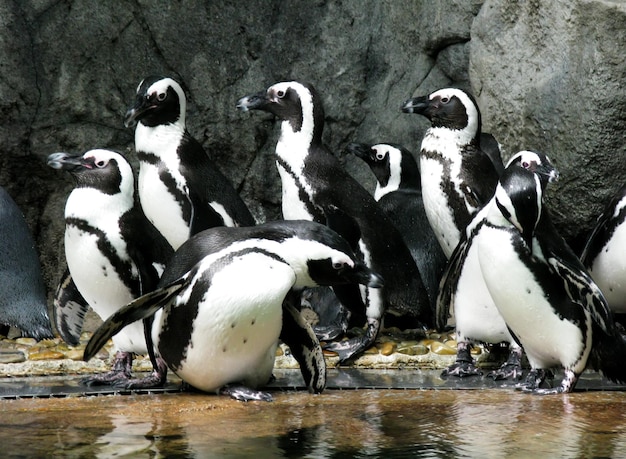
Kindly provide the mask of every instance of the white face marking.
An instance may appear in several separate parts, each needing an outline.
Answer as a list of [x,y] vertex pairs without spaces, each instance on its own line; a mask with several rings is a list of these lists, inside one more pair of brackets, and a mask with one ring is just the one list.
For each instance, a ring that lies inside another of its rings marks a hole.
[[448,205],[447,197],[443,192],[443,165],[438,161],[420,156],[420,163],[422,190],[422,196],[427,217],[432,228],[447,258],[449,258],[454,250],[460,239],[461,233],[454,222],[454,217]]
[[465,108],[468,120],[465,129],[452,131],[460,145],[466,145],[475,137],[479,127],[479,113],[476,106],[464,91],[453,88],[443,88],[429,95],[429,100],[439,96],[442,99],[456,97],[462,102]]
[[389,145],[383,144],[373,145],[372,149],[376,151],[376,157],[377,161],[383,161],[386,155],[388,156],[390,176],[386,186],[383,187],[378,183],[373,197],[378,201],[383,196],[388,193],[398,190],[401,180],[401,159],[402,159],[400,150]]

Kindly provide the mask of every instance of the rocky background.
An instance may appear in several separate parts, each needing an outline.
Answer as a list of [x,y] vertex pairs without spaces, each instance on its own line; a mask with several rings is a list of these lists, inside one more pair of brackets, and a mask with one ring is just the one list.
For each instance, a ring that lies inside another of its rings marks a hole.
[[[280,217],[280,186],[272,155],[278,131],[274,119],[263,113],[242,114],[235,110],[236,99],[285,79],[310,80],[323,96],[326,113],[325,141],[338,155],[350,141],[390,141],[402,143],[416,154],[427,122],[419,116],[400,114],[399,105],[410,96],[427,94],[446,85],[472,89],[482,109],[484,131],[494,133],[505,148],[505,158],[522,148],[545,151],[561,171],[561,180],[549,191],[549,202],[562,232],[578,251],[603,204],[626,178],[625,132],[626,102],[626,3],[616,0],[449,0],[244,1],[210,0],[171,1],[5,0],[0,3],[0,185],[5,186],[23,210],[35,236],[50,294],[54,291],[63,265],[63,204],[72,187],[70,177],[45,165],[47,154],[59,151],[80,152],[97,147],[112,147],[133,157],[133,130],[123,128],[123,117],[134,97],[136,86],[145,76],[156,73],[177,77],[188,89],[188,129],[212,154],[240,191],[259,222]],[[354,158],[344,158],[346,167],[368,187],[374,186],[368,170]]]

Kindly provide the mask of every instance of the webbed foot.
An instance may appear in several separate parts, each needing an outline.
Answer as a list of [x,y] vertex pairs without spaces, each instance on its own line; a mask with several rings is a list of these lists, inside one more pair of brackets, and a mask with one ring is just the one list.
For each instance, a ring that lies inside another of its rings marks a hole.
[[458,377],[479,376],[483,374],[476,366],[470,352],[471,348],[471,343],[464,341],[460,341],[457,345],[457,357],[455,363],[444,370],[441,374],[442,377],[454,376]]
[[128,379],[125,382],[121,380],[118,382],[121,384],[113,383],[117,387],[122,387],[126,389],[146,389],[159,387],[163,387],[167,378],[167,371],[168,371],[166,363],[159,357],[157,360],[157,366],[148,377]]
[[486,377],[492,377],[494,381],[506,379],[519,380],[522,378],[522,367],[521,363],[522,353],[522,348],[515,347],[510,350],[508,359],[499,369],[489,372]]
[[219,389],[219,394],[223,395],[227,395],[236,400],[245,402],[252,401],[258,401],[269,402],[273,401],[273,397],[270,393],[256,390],[240,385],[228,385]]
[[525,392],[532,393],[539,389],[542,384],[547,380],[550,387],[554,376],[552,372],[548,370],[540,369],[531,369],[527,376],[526,380],[522,383],[516,385],[515,389]]
[[133,357],[132,353],[126,352],[118,351],[115,356],[112,370],[107,373],[89,376],[81,379],[81,383],[88,386],[101,385],[109,385],[118,387],[122,387],[126,383],[131,380],[132,372],[132,363]]
[[337,353],[340,359],[340,363],[344,363],[359,356],[361,354],[373,344],[378,334],[380,327],[380,322],[374,319],[370,319],[364,335],[362,336],[352,338],[344,341],[328,343],[323,347],[326,349]]

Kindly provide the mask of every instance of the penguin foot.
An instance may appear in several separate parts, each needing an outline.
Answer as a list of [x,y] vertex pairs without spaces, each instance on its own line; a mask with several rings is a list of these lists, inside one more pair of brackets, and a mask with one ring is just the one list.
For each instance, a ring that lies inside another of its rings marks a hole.
[[345,333],[345,331],[342,327],[329,325],[330,326],[316,326],[312,327],[315,334],[319,341],[331,341],[336,339]]
[[363,336],[355,337],[344,341],[329,343],[324,346],[324,349],[329,350],[338,354],[340,363],[344,363],[359,356],[361,354],[373,344],[380,328],[380,321],[370,318],[368,321],[368,326]]
[[160,358],[158,358],[156,367],[149,376],[142,378],[134,378],[125,380],[119,380],[119,386],[117,382],[112,385],[118,387],[122,387],[126,389],[146,389],[159,387],[163,387],[167,379],[167,364]]
[[132,375],[132,365],[133,355],[129,352],[118,351],[115,356],[112,370],[106,373],[87,377],[81,379],[81,383],[88,386],[101,385],[109,385],[118,387],[122,386],[130,380]]
[[442,377],[455,376],[461,378],[471,376],[480,376],[484,373],[472,362],[462,361],[457,360],[454,364],[448,367],[442,371],[441,375]]
[[[526,381],[515,386],[515,389],[520,391],[529,393],[533,393],[539,389],[546,379],[548,380],[550,385],[554,377],[553,373],[551,371],[542,369],[531,369],[527,376]],[[551,390],[552,388],[547,389],[541,389],[544,390]]]
[[227,395],[236,400],[245,402],[252,401],[260,401],[269,402],[273,401],[273,397],[270,393],[256,390],[249,388],[245,386],[237,385],[229,385],[223,387],[219,389],[218,393],[222,395]]
[[520,380],[522,377],[522,368],[521,364],[522,354],[522,349],[518,347],[515,347],[510,350],[508,360],[498,369],[488,373],[487,376],[493,378],[494,381],[505,379]]

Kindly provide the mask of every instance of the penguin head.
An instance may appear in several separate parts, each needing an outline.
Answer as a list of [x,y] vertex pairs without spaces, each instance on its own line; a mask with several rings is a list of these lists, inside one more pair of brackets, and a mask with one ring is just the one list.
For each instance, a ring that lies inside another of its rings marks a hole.
[[126,127],[133,126],[137,121],[149,127],[153,127],[161,125],[175,124],[178,123],[185,127],[186,101],[186,96],[180,84],[171,78],[159,76],[150,76],[141,81],[137,88],[135,101],[132,107],[130,107],[126,114],[124,123]]
[[419,169],[415,160],[411,152],[400,145],[389,143],[381,143],[373,145],[358,143],[350,143],[346,149],[347,152],[353,154],[366,162],[369,166],[376,177],[379,186],[383,188],[394,182],[396,189],[405,185],[413,187],[420,187],[420,178]]
[[520,167],[510,167],[504,171],[496,188],[494,196],[495,204],[504,218],[520,232],[528,247],[532,247],[533,234],[541,216],[542,206],[543,190],[539,176],[530,170]]
[[548,156],[542,153],[530,151],[520,151],[510,158],[505,167],[516,166],[521,167],[530,171],[538,175],[543,189],[544,191],[547,185],[558,180],[559,174],[558,170],[553,166]]
[[444,88],[434,92],[427,96],[422,96],[409,99],[402,105],[401,110],[406,113],[414,113],[423,115],[431,121],[432,127],[439,127],[466,133],[468,138],[468,142],[479,138],[481,130],[481,115],[477,104],[475,100],[469,93],[457,88]]
[[113,151],[102,149],[94,149],[80,155],[71,155],[67,153],[56,153],[49,155],[47,163],[51,168],[65,170],[71,173],[77,183],[78,187],[84,187],[95,188],[104,193],[113,195],[122,192],[133,192],[134,180],[131,166],[123,155]]
[[312,137],[321,139],[324,120],[324,113],[321,99],[311,84],[294,81],[277,83],[260,92],[240,98],[235,106],[240,110],[245,112],[251,110],[262,110],[273,114],[288,125],[292,132],[297,133],[304,132],[309,133]]

